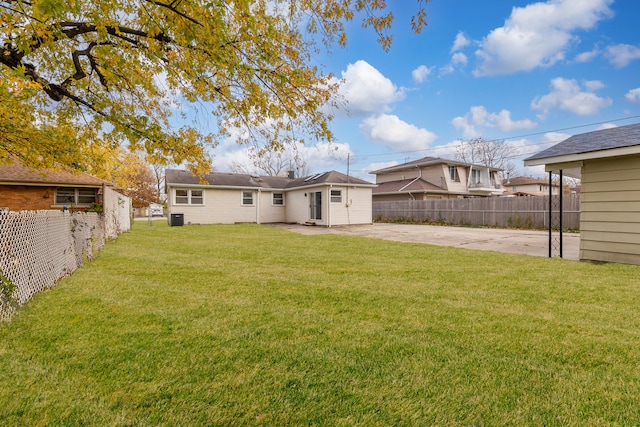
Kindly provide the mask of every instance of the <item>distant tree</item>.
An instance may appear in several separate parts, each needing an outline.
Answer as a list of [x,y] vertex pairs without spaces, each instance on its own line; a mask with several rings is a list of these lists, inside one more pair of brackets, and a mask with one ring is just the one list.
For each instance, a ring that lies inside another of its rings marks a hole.
[[[346,24],[359,15],[363,26],[374,30],[382,47],[388,49],[392,39],[389,31],[394,17],[384,0],[231,0],[212,2],[189,0],[131,0],[122,2],[87,0],[0,0],[0,137],[0,162],[16,156],[26,164],[52,165],[59,163],[82,167],[88,147],[98,144],[116,144],[125,140],[131,152],[144,151],[153,163],[185,164],[196,173],[208,172],[210,152],[218,139],[232,128],[253,129],[269,121],[271,129],[267,141],[277,145],[292,128],[304,128],[317,139],[331,141],[330,118],[319,108],[330,102],[337,88],[330,75],[322,72],[313,56],[323,44],[328,48],[336,42],[343,47],[347,42]],[[172,127],[173,118],[187,106],[195,110],[204,105],[210,108],[217,121],[217,133],[206,133],[194,126]],[[411,24],[416,33],[426,24],[424,6],[429,0],[416,0],[417,10]]]
[[511,160],[515,154],[515,150],[511,147],[505,144],[504,140],[487,140],[480,137],[467,140],[458,140],[455,146],[455,159],[466,163],[476,164],[494,168],[503,169],[500,173],[500,180],[506,179],[509,176],[515,176],[517,169]]
[[288,144],[276,146],[267,144],[263,145],[258,141],[253,141],[248,149],[248,161],[251,163],[235,161],[231,164],[231,171],[238,173],[253,173],[266,176],[282,176],[287,175],[289,171],[293,171],[297,177],[308,175],[309,170],[304,153],[300,148],[299,144]]
[[121,188],[124,193],[132,199],[132,204],[134,208],[142,208],[147,207],[152,203],[156,203],[160,202],[160,193],[157,186],[157,182],[151,167],[143,158],[135,154],[123,151],[119,166],[112,171],[112,177],[114,182],[117,187]]

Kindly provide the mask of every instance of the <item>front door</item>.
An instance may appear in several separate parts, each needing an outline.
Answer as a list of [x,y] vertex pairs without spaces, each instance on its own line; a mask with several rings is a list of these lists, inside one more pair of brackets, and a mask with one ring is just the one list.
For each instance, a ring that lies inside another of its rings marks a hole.
[[322,192],[317,192],[313,192],[309,193],[309,198],[310,206],[309,204],[310,212],[310,220],[322,220]]

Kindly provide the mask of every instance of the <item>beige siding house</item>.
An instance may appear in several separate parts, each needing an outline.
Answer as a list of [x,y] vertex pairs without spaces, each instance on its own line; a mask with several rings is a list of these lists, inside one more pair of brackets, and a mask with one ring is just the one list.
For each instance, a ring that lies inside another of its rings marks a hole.
[[374,184],[333,171],[321,173],[302,178],[282,177],[261,177],[243,174],[219,173],[206,174],[204,183],[191,173],[183,170],[167,170],[165,178],[168,198],[168,210],[170,222],[173,214],[180,214],[185,224],[276,223],[291,223],[310,224],[329,227],[343,225],[372,223],[372,191]]
[[377,187],[373,189],[373,201],[393,201],[443,199],[470,197],[482,197],[500,195],[504,192],[498,180],[498,173],[500,169],[439,158],[427,157],[421,159],[370,172],[376,176]]
[[526,196],[548,196],[550,187],[553,195],[558,195],[560,190],[560,184],[555,182],[550,185],[549,181],[544,179],[528,177],[515,177],[507,179],[503,183],[503,187],[505,190],[506,194]]
[[525,160],[526,166],[544,165],[547,171],[562,171],[566,175],[581,178],[581,230],[580,259],[585,260],[625,263],[640,265],[640,123],[576,135],[552,147]]

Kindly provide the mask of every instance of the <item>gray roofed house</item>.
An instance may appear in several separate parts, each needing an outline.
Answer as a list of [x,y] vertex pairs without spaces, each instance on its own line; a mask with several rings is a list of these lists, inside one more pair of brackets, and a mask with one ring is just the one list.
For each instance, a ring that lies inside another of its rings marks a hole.
[[500,169],[457,161],[434,157],[425,157],[420,159],[369,172],[375,175],[377,187],[373,190],[373,201],[392,201],[441,199],[500,195],[504,191],[499,183],[497,175]]
[[525,166],[544,165],[547,172],[560,171],[565,175],[581,178],[580,259],[586,260],[640,264],[640,124],[633,124],[575,135],[552,147],[525,159]]
[[371,192],[375,184],[334,171],[330,171],[299,178],[289,177],[260,176],[244,174],[213,172],[204,176],[202,181],[190,172],[182,170],[167,170],[165,177],[166,192],[169,197],[168,204],[169,218],[170,222],[173,214],[183,216],[183,222],[189,224],[236,223],[300,223],[329,226],[372,223]]

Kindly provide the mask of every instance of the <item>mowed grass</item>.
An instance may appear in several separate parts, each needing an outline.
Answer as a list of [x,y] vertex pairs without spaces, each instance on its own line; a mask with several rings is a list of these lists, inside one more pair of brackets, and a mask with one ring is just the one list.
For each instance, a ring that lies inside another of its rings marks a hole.
[[36,296],[8,323],[0,324],[0,425],[124,425],[147,426],[242,425],[414,426],[419,425],[539,425],[543,426],[628,425],[640,424],[640,267],[594,264],[332,235],[306,236],[259,225],[169,227],[157,221],[151,228],[144,222],[108,245],[97,258],[52,289]]

